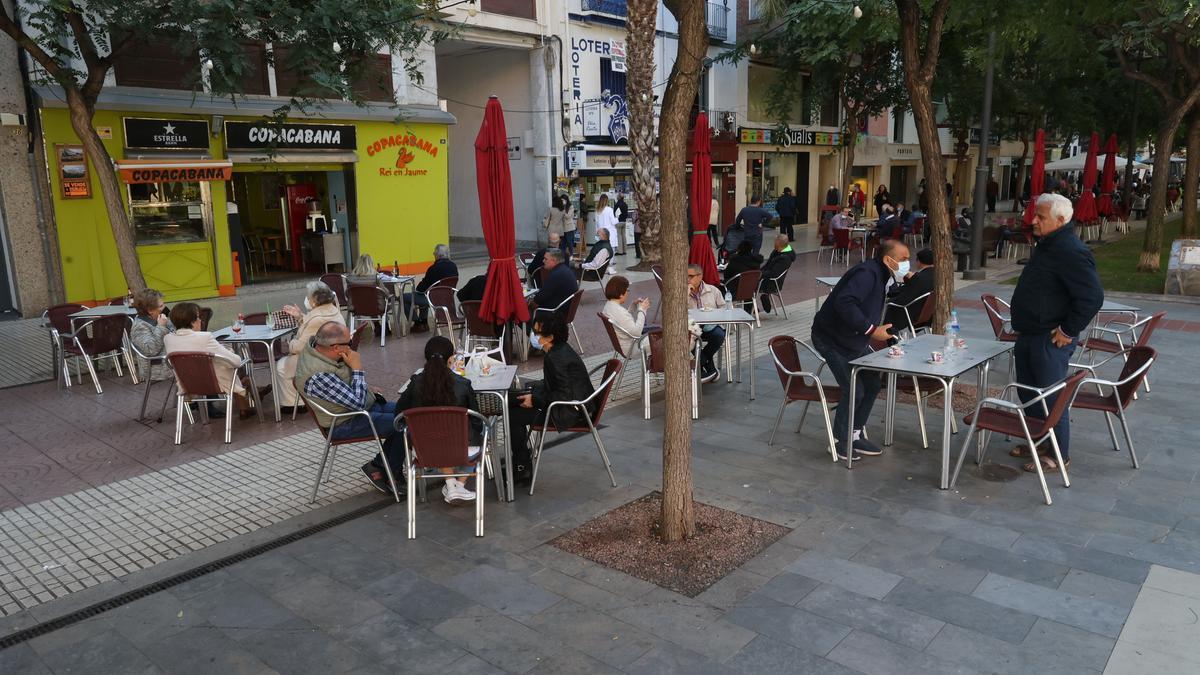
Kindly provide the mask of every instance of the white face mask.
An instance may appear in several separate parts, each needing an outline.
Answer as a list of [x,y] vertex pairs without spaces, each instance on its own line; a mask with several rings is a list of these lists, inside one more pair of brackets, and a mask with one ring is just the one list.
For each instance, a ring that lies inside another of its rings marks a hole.
[[312,307],[310,299],[308,297],[304,297],[303,305],[306,311],[312,311]]
[[542,348],[541,343],[540,337],[535,333],[531,333],[530,338],[530,345],[532,349],[536,349],[540,350]]
[[894,277],[897,282],[903,282],[904,278],[910,271],[910,261],[897,261],[898,267],[893,273]]

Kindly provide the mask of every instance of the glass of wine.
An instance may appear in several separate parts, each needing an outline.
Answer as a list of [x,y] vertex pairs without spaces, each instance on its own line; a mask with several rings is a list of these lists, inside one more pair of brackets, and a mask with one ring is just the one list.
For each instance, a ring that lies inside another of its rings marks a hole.
[[244,326],[244,321],[240,318],[233,322],[231,329],[235,335],[240,334]]

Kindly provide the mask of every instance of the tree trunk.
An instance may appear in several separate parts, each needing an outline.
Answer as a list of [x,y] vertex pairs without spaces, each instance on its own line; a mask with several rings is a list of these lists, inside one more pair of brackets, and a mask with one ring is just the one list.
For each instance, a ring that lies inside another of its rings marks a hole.
[[855,159],[858,133],[858,112],[847,109],[846,141],[843,151],[843,171],[841,183],[838,187],[842,194],[849,195],[848,186],[850,182]]
[[1192,96],[1163,118],[1159,125],[1156,137],[1152,187],[1147,213],[1147,221],[1145,234],[1137,268],[1139,271],[1156,272],[1160,270],[1168,187],[1167,177],[1176,133],[1181,122],[1196,97]]
[[[936,302],[932,324],[934,331],[939,333],[948,321],[953,302],[955,263],[952,253],[950,221],[945,191],[945,173],[932,98],[932,82],[939,50],[928,45],[940,45],[941,21],[932,21],[926,36],[926,45],[921,42],[921,6],[916,0],[896,0],[900,18],[900,36],[902,57],[904,61],[905,81],[916,125],[922,163],[926,178],[929,211],[927,223],[931,229],[931,244],[935,259],[935,280],[933,298]],[[949,0],[938,0],[932,12],[944,14]]]
[[1029,148],[1029,136],[1023,132],[1020,137],[1022,144],[1022,152],[1018,168],[1015,194],[1011,195],[1014,201],[1014,211],[1020,211],[1017,206],[1019,199],[1023,194],[1024,187],[1027,171],[1026,162],[1028,158]]
[[[79,92],[71,88],[65,88],[71,124],[74,131],[83,144],[88,160],[92,163],[93,174],[99,185],[111,225],[119,261],[128,288],[135,292],[146,287],[137,255],[132,226],[121,199],[119,186],[111,157],[91,123],[95,111],[87,105]],[[108,298],[94,298],[99,301]]]
[[678,52],[664,95],[660,124],[662,235],[664,277],[662,306],[665,359],[664,369],[666,394],[663,456],[661,537],[666,542],[678,541],[693,535],[695,528],[691,455],[691,406],[689,334],[687,327],[686,270],[690,235],[686,227],[686,153],[690,111],[698,89],[702,60],[707,48],[705,4],[694,0],[668,0],[664,3],[679,22]]
[[1198,180],[1200,180],[1200,109],[1194,109],[1188,129],[1187,140],[1187,163],[1184,176],[1183,197],[1183,221],[1181,234],[1182,238],[1193,238],[1197,235],[1198,227],[1197,218]]
[[657,166],[657,155],[655,149],[654,108],[654,90],[653,86],[655,30],[658,6],[657,0],[627,0],[628,60],[627,84],[632,166],[632,182],[638,210],[638,226],[641,231],[640,244],[642,255],[641,261],[630,269],[646,269],[662,261],[661,228],[654,173]]

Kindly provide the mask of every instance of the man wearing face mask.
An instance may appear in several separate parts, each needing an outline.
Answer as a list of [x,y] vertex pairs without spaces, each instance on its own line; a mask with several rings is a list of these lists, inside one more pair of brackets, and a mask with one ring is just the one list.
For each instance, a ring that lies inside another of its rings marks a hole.
[[[901,240],[887,239],[880,244],[878,256],[855,266],[845,273],[824,302],[814,319],[811,334],[812,345],[825,360],[828,368],[847,397],[850,390],[851,361],[870,353],[870,340],[885,341],[891,339],[890,324],[877,324],[885,303],[887,284],[892,280],[901,281],[908,272],[909,250]],[[855,396],[855,412],[853,439],[846,439],[848,409],[844,399],[836,408],[834,434],[837,439],[838,455],[844,459],[853,451],[855,461],[864,455],[873,456],[882,454],[882,450],[861,434],[881,386],[879,374],[874,372],[859,373]],[[851,440],[852,450],[847,449],[847,440]]]

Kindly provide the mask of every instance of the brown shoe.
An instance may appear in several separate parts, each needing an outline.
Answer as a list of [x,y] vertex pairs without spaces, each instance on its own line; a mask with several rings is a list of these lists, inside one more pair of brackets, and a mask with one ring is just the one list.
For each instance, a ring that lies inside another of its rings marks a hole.
[[412,326],[411,332],[416,333],[422,333],[427,332],[430,330],[427,323],[414,323]]

